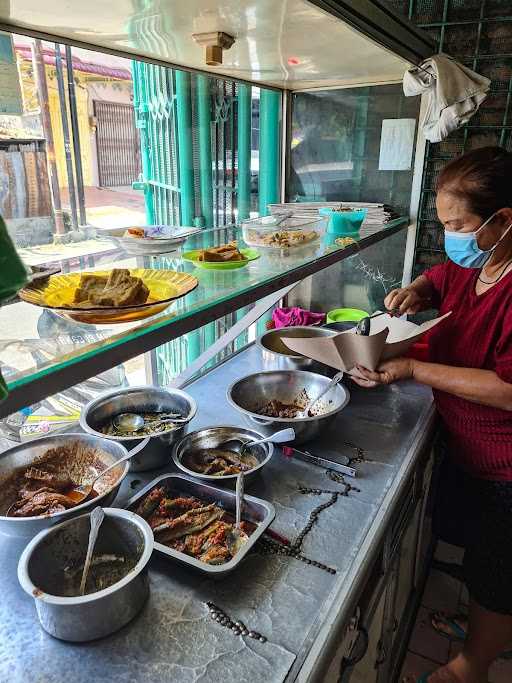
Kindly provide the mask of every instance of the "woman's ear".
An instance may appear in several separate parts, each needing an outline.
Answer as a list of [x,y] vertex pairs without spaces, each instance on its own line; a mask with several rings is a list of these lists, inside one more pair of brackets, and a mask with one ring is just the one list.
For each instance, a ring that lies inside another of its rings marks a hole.
[[506,207],[501,209],[497,212],[496,216],[500,218],[504,230],[508,228],[512,223],[512,207]]

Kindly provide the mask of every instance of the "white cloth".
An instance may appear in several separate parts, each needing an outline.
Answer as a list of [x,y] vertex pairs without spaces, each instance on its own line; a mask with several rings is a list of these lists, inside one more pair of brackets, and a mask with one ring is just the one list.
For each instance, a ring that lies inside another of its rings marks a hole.
[[413,67],[405,73],[403,81],[404,95],[409,96],[427,94],[427,107],[420,125],[427,140],[431,142],[439,142],[447,137],[452,132],[469,121],[486,97],[491,81],[460,64],[447,55],[439,54],[427,59],[418,67]]

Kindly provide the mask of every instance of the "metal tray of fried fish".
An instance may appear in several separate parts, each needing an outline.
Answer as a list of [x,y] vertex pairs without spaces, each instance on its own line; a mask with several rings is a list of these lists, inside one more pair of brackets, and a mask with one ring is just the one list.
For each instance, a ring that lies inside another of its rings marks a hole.
[[[244,495],[244,503],[241,519],[258,524],[238,553],[227,562],[218,565],[208,564],[186,554],[171,548],[155,540],[154,549],[162,555],[189,566],[214,578],[222,578],[237,568],[275,518],[275,509],[272,504],[262,499],[249,495]],[[214,502],[234,515],[236,497],[235,492],[201,482],[185,475],[165,474],[156,478],[128,501],[125,507],[131,510],[153,489],[158,486],[165,486],[177,494],[193,496],[208,503]]]

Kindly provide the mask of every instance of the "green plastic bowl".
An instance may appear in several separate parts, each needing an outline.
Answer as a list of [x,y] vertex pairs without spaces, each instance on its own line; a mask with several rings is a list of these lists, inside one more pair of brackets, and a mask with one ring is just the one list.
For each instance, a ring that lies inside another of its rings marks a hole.
[[334,309],[328,312],[326,320],[327,323],[344,322],[352,322],[356,323],[362,319],[369,316],[369,313],[359,309],[349,308],[340,308],[338,309]]
[[365,208],[349,211],[337,212],[330,208],[325,207],[318,210],[320,215],[329,218],[327,232],[339,236],[347,235],[349,236],[357,234],[367,214],[367,209]]

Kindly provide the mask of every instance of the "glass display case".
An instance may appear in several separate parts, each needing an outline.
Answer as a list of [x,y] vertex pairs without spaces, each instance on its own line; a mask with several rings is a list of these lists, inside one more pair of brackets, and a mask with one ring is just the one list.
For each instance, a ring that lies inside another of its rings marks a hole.
[[[401,282],[414,227],[410,219],[419,102],[402,98],[399,87],[404,70],[435,52],[433,41],[375,1],[361,3],[342,0],[239,0],[176,2],[126,0],[75,2],[19,0],[0,4],[0,30],[34,39],[33,56],[22,61],[28,45],[19,47],[21,70],[41,76],[46,67],[51,85],[62,89],[64,69],[70,69],[63,100],[71,107],[74,90],[86,89],[86,76],[73,79],[73,49],[129,60],[131,72],[123,76],[114,64],[95,64],[78,51],[81,73],[109,78],[108,93],[123,91],[122,78],[134,81],[129,101],[135,117],[123,130],[139,143],[139,155],[112,143],[100,163],[141,169],[135,184],[144,212],[140,222],[198,229],[177,250],[155,255],[131,255],[102,229],[69,247],[65,256],[51,256],[51,248],[19,250],[29,266],[52,268],[71,281],[81,272],[144,269],[186,280],[187,288],[147,318],[135,313],[122,321],[92,321],[51,306],[48,298],[24,294],[0,307],[0,368],[9,393],[0,406],[3,451],[21,439],[18,427],[42,406],[57,415],[65,407],[76,430],[83,405],[108,389],[114,397],[129,384],[184,387],[199,407],[190,430],[222,424],[245,424],[243,414],[226,398],[233,382],[248,373],[259,376],[269,369],[255,340],[264,330],[273,307],[286,303],[321,312],[345,306],[372,311],[381,308],[386,291]],[[270,542],[252,553],[245,568],[217,584],[182,567],[156,562],[150,567],[153,596],[145,611],[118,636],[95,642],[93,658],[87,645],[78,651],[42,634],[36,638],[33,605],[22,599],[14,570],[24,541],[0,537],[1,621],[12,634],[6,665],[13,680],[28,680],[36,668],[46,680],[55,680],[66,670],[76,672],[77,683],[122,677],[137,681],[250,680],[259,683],[324,680],[372,567],[387,582],[383,548],[398,535],[392,526],[434,429],[430,392],[416,386],[366,395],[352,388],[342,427],[322,430],[314,444],[322,458],[330,459],[332,470],[285,458],[277,449],[264,473],[250,482],[254,492],[274,504],[277,514],[274,534],[288,550],[274,553]],[[330,220],[301,248],[283,244],[272,250],[245,243],[241,220],[286,212],[315,219],[324,203],[337,210],[340,204],[380,208],[378,220],[368,214],[360,228],[347,234],[331,229]],[[59,170],[75,174],[80,145],[73,147],[73,135],[108,137],[109,119],[126,101],[84,110],[66,145],[67,108],[60,120],[66,157]],[[241,268],[212,270],[197,262],[197,251],[234,242],[246,255]],[[216,603],[253,628],[259,640],[233,635],[208,617]],[[123,482],[115,505],[124,505],[160,472],[132,471]],[[347,463],[357,465],[361,483],[338,476]],[[55,220],[55,246],[72,229]],[[59,173],[47,141],[48,179]],[[30,287],[40,293],[55,280],[42,280]],[[302,540],[315,527],[307,542],[312,559],[302,552]],[[42,110],[55,93],[52,87],[40,101]],[[166,471],[174,468],[168,444]]]

